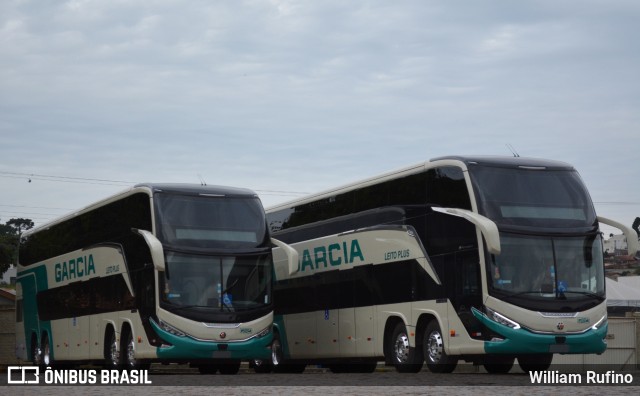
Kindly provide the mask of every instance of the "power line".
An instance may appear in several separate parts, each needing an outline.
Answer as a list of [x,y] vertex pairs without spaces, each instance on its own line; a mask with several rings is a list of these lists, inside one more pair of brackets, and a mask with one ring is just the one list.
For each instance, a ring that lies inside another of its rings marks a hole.
[[0,177],[18,179],[26,179],[29,183],[34,180],[58,182],[72,183],[87,184],[108,185],[125,186],[135,184],[135,182],[131,182],[111,180],[97,179],[81,178],[61,177],[44,175],[30,174],[24,174],[5,172],[0,171]]
[[43,217],[35,216],[4,216],[0,215],[0,223],[5,222],[7,222],[4,220],[10,220],[16,218],[26,218],[31,220],[35,222],[44,222],[57,218],[58,216]]
[[603,205],[640,205],[640,202],[633,202],[615,201],[604,201],[600,202],[593,202],[594,204]]
[[74,210],[69,208],[50,207],[30,206],[22,205],[18,205],[0,204],[1,207],[21,208],[34,209],[44,209],[61,210],[65,210],[69,211]]
[[2,211],[1,213],[0,211],[0,215],[2,214],[15,216],[16,215],[24,216],[31,215],[37,215],[54,216],[58,216],[55,214],[47,213],[27,212],[12,212]]
[[[36,180],[55,182],[75,183],[86,184],[108,185],[127,186],[136,184],[139,182],[116,180],[91,178],[87,178],[63,176],[24,173],[14,172],[0,171],[0,177],[18,179],[26,179],[29,183]],[[254,191],[262,195],[283,196],[300,196],[307,195],[310,193],[304,192],[276,190],[256,190]]]

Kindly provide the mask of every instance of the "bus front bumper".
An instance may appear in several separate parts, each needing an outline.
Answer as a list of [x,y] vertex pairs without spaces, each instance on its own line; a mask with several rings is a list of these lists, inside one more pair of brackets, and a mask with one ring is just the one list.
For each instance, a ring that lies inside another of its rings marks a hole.
[[605,323],[597,328],[593,327],[582,333],[576,334],[544,334],[536,333],[524,328],[513,328],[494,321],[475,309],[473,315],[493,332],[502,336],[503,339],[495,339],[484,343],[485,352],[493,354],[546,354],[550,353],[571,354],[580,354],[603,353],[607,347],[605,339],[609,325]]
[[179,336],[169,333],[158,326],[154,321],[150,321],[155,332],[168,344],[157,348],[157,355],[159,359],[168,360],[211,360],[209,359],[232,360],[269,359],[271,355],[270,345],[272,340],[273,335],[272,330],[262,336],[255,336],[243,341],[220,342],[196,340],[188,336]]

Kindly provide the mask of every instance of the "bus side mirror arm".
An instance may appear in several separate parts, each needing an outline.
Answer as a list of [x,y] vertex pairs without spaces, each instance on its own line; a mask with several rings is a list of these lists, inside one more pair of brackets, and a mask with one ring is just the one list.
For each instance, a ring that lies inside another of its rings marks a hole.
[[151,255],[153,262],[154,268],[159,271],[165,271],[165,261],[163,248],[161,242],[150,232],[146,230],[142,230],[133,228],[132,231],[142,236],[149,247]]
[[599,216],[597,218],[599,222],[603,223],[621,230],[624,233],[627,240],[628,251],[628,255],[633,256],[637,253],[640,248],[640,244],[638,240],[638,234],[632,228],[613,220]]
[[489,253],[496,255],[499,255],[501,251],[501,247],[500,238],[497,226],[492,220],[476,213],[467,210],[455,208],[450,208],[432,207],[432,210],[441,213],[454,216],[461,217],[472,223],[479,228],[486,241]]
[[287,244],[274,238],[271,238],[271,242],[275,245],[283,250],[287,257],[289,275],[292,275],[298,272],[298,261],[299,257],[298,253],[294,248]]

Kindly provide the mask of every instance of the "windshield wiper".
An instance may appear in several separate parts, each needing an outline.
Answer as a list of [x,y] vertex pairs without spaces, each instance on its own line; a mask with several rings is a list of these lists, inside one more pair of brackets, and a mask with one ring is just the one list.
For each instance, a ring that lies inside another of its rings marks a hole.
[[239,278],[237,278],[233,283],[222,291],[221,290],[221,295],[223,295],[227,293],[229,291],[234,287],[236,286],[239,281]]
[[571,293],[581,295],[583,295],[603,301],[605,300],[605,297],[602,296],[588,291],[565,291],[561,292],[564,294]]
[[197,304],[189,305],[177,305],[171,304],[175,306],[172,307],[168,307],[170,311],[171,310],[172,311],[180,309],[199,308],[211,308],[210,306],[204,305],[195,305]]

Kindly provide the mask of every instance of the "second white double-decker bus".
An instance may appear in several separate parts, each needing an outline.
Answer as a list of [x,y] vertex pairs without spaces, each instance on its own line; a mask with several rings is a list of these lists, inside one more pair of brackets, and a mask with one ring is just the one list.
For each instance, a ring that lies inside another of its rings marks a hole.
[[[241,360],[269,356],[273,313],[272,284],[274,267],[271,242],[287,247],[270,238],[262,205],[256,194],[248,189],[178,184],[140,184],[79,211],[23,234],[20,248],[16,290],[16,346],[18,358],[40,364],[106,363],[108,367],[140,367],[152,362],[189,362],[207,373],[237,373]],[[290,256],[294,265],[298,257]]]
[[380,359],[407,373],[420,370],[424,362],[434,372],[452,372],[460,359],[484,365],[489,372],[508,372],[516,359],[525,371],[549,368],[553,354],[602,353],[606,348],[607,318],[602,243],[599,223],[606,223],[627,232],[631,255],[637,250],[631,228],[597,216],[589,195],[575,168],[563,162],[511,157],[467,157],[453,156],[440,158],[267,209],[267,219],[273,235],[294,247],[300,255],[299,271],[279,275],[275,285],[275,331],[270,362],[258,362],[257,370],[268,371],[275,365],[278,370],[301,371],[306,363],[324,363],[334,371],[372,371]]

